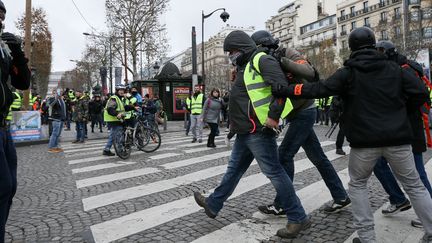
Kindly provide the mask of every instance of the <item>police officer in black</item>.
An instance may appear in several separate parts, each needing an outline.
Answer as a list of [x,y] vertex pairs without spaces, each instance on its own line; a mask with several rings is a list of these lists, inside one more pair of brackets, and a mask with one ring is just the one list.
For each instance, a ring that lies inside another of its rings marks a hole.
[[[6,118],[9,111],[9,108],[13,101],[13,96],[11,91],[8,86],[7,82],[10,77],[11,85],[17,89],[24,90],[29,88],[30,82],[30,72],[27,65],[27,61],[21,48],[21,40],[10,33],[3,33],[3,26],[0,30],[1,34],[0,47],[0,135],[0,242],[4,242],[5,231],[5,227],[13,197],[15,194],[17,186],[17,181],[16,177],[17,171],[17,157],[15,147],[11,138],[9,130],[6,124]],[[0,0],[0,26],[2,26],[5,18],[6,10],[4,3]]]
[[425,234],[422,242],[432,242],[432,199],[421,181],[415,167],[411,144],[413,137],[411,126],[408,116],[408,110],[419,109],[429,98],[425,87],[414,74],[403,69],[397,64],[375,49],[376,40],[373,31],[366,27],[361,27],[352,31],[349,36],[349,45],[352,52],[349,59],[344,63],[344,67],[338,70],[326,80],[315,83],[292,84],[288,87],[281,87],[276,94],[281,96],[285,95],[292,98],[320,98],[339,94],[344,102],[344,111],[341,117],[341,124],[351,148],[348,169],[350,178],[349,189],[352,206],[354,225],[359,236],[352,242],[376,242],[373,213],[369,203],[367,183],[379,158],[384,157],[388,162],[393,172],[409,196],[413,207],[424,227]]

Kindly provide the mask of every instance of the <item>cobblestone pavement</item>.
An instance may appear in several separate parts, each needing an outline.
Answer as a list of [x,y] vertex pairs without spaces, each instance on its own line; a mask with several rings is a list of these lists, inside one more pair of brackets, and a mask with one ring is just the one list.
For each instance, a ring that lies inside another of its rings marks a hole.
[[[331,201],[330,195],[315,167],[309,161],[302,150],[295,157],[296,163],[295,188],[305,208],[312,217],[313,225],[294,240],[283,240],[275,236],[275,231],[286,224],[286,218],[265,216],[257,212],[257,206],[271,203],[275,193],[269,181],[260,172],[258,165],[254,164],[249,168],[236,190],[216,219],[209,219],[193,200],[193,192],[198,190],[208,192],[217,186],[225,171],[230,151],[224,144],[224,132],[221,128],[221,135],[216,140],[217,149],[208,149],[205,143],[190,143],[192,137],[186,137],[182,131],[162,134],[162,146],[158,151],[148,154],[136,152],[127,160],[123,161],[117,157],[105,157],[101,155],[105,140],[92,140],[80,145],[63,142],[64,154],[49,154],[45,145],[18,148],[19,162],[19,186],[7,226],[6,242],[197,242],[350,242],[353,233],[352,216],[349,209],[336,214],[324,214],[321,209]],[[413,242],[421,236],[422,232],[409,226],[409,221],[415,217],[413,210],[388,218],[381,216],[380,209],[386,202],[386,196],[376,179],[372,178],[369,184],[370,197],[375,214],[379,242]],[[334,139],[336,132],[331,139],[323,137],[330,127],[317,125],[315,129],[324,149],[345,185],[348,181],[347,168],[348,156],[335,155]],[[425,162],[432,157],[431,151],[424,154]],[[432,162],[426,165],[428,171],[432,174]]]

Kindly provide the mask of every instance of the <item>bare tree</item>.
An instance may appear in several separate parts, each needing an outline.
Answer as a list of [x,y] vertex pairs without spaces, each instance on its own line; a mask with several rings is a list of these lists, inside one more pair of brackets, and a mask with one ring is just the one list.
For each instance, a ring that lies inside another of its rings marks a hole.
[[338,69],[340,65],[337,61],[338,59],[336,53],[336,49],[334,46],[334,39],[327,39],[329,40],[324,40],[320,42],[316,42],[307,48],[306,54],[308,59],[314,66],[318,71],[320,75],[320,78],[328,78],[332,74]]
[[159,19],[160,15],[166,11],[168,0],[106,0],[106,8],[108,24],[113,36],[122,36],[125,31],[127,38],[127,44],[120,38],[115,38],[113,42],[113,48],[117,54],[116,57],[124,66],[125,60],[123,53],[123,46],[126,44],[127,48],[128,61],[132,67],[127,69],[134,74],[134,79],[138,79],[138,54],[139,50],[145,50],[146,58],[148,62],[153,61],[158,55],[161,56],[168,50],[164,46],[167,42],[165,35],[160,33],[166,30],[160,24]]
[[209,66],[206,76],[207,76],[206,87],[207,90],[211,90],[213,88],[217,88],[221,90],[225,90],[225,91],[230,89],[230,78],[232,65],[231,65],[227,63],[225,64],[216,64]]
[[[48,25],[47,16],[45,10],[41,8],[32,8],[32,24],[31,28],[33,40],[32,41],[32,67],[36,68],[36,73],[33,79],[32,85],[31,90],[32,88],[33,93],[37,93],[43,95],[47,93],[49,77],[51,71],[52,59],[52,36]],[[20,35],[24,36],[25,24],[25,13],[17,20],[16,25],[20,31]]]

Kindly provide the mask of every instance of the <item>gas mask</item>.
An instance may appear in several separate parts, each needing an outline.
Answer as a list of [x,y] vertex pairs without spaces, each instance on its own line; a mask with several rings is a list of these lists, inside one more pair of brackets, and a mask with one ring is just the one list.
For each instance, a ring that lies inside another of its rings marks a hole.
[[229,55],[229,58],[232,64],[236,66],[237,64],[238,59],[243,55],[243,52],[236,52],[236,53]]

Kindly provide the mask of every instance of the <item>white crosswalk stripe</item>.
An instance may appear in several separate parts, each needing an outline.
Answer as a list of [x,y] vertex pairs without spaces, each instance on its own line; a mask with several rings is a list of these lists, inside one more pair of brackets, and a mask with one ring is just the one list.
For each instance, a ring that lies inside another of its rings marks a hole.
[[[133,203],[143,197],[148,197],[169,190],[173,190],[196,182],[209,180],[222,175],[226,172],[226,163],[219,165],[212,164],[197,171],[188,172],[187,167],[196,165],[201,167],[219,159],[227,159],[232,153],[222,144],[225,137],[222,133],[216,140],[218,145],[217,150],[206,147],[206,139],[201,143],[191,143],[191,137],[185,137],[183,133],[176,134],[164,134],[162,138],[162,146],[155,154],[148,154],[138,151],[133,151],[131,159],[135,162],[125,161],[118,161],[118,157],[99,156],[105,143],[96,143],[66,146],[65,150],[69,165],[71,165],[73,174],[80,175],[80,179],[76,181],[77,188],[89,191],[88,197],[82,199],[84,211],[100,210],[104,207],[115,205],[120,202]],[[90,227],[95,242],[112,242],[147,230],[202,210],[195,202],[192,196],[188,196],[166,203],[161,204],[112,219],[102,221]],[[214,230],[198,238],[194,242],[259,242],[274,236],[277,230],[286,224],[286,218],[272,217],[256,212],[247,219],[236,222]],[[418,241],[421,231],[408,226],[410,218],[415,218],[412,209],[400,215],[408,215],[403,223],[395,224],[391,218],[380,219],[380,208],[375,214],[378,236],[386,231],[391,232],[399,230],[404,237],[393,235],[394,241],[379,241],[383,242],[411,242]],[[324,182],[320,180],[309,184],[296,192],[308,214],[319,208],[325,203],[333,200]],[[230,198],[242,197],[249,192],[271,183],[262,173],[256,173],[242,178],[238,186]],[[106,192],[93,192],[92,186],[100,185],[106,183],[122,183],[132,178],[148,177],[153,181],[143,184],[139,183],[118,189],[109,191],[109,187],[103,186]],[[299,173],[314,167],[308,158],[295,160],[295,172]],[[159,174],[169,171],[178,171],[182,172],[166,179],[157,180]],[[349,179],[347,169],[337,172],[346,188]],[[336,154],[334,148],[325,153],[330,161],[344,157]],[[321,146],[329,146],[334,145],[334,141],[322,141]],[[427,168],[428,172],[432,173],[432,162],[428,161]],[[350,148],[344,147],[345,151],[349,154]],[[305,153],[301,147],[298,153]],[[150,161],[151,165],[145,166]],[[197,152],[197,156],[191,155]]]

